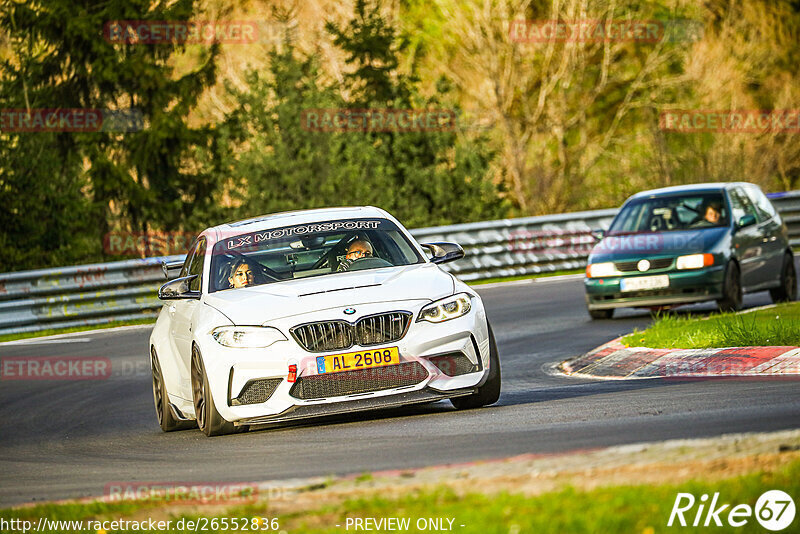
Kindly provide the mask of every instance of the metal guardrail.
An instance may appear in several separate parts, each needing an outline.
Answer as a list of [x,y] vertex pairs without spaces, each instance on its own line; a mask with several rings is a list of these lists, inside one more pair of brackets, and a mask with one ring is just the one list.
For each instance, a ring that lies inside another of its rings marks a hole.
[[470,281],[488,278],[516,276],[582,268],[591,249],[596,241],[591,232],[598,229],[606,229],[616,213],[616,209],[511,219],[411,230],[412,235],[419,241],[452,241],[460,244],[466,253],[463,259],[442,266],[465,281]]
[[[164,282],[161,260],[181,260],[183,255],[0,274],[0,334],[19,333],[155,317],[162,304],[156,297],[157,288]],[[410,232],[419,241],[453,241],[462,245],[466,253],[465,258],[442,266],[466,281],[540,273],[582,268],[595,240],[590,232],[608,227],[617,209],[600,210],[415,229]],[[800,190],[769,195],[788,225],[793,248],[800,246]]]
[[800,247],[800,190],[780,193],[771,193],[767,195],[780,213],[783,220],[787,226],[789,234],[791,247],[795,248]]

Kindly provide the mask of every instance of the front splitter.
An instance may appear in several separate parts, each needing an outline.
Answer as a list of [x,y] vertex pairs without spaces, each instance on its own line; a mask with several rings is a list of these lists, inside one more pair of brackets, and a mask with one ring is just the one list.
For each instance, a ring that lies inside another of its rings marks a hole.
[[267,425],[297,420],[375,410],[380,410],[418,404],[434,402],[441,400],[464,396],[474,393],[474,388],[469,388],[450,391],[440,391],[427,388],[404,393],[400,393],[384,397],[357,399],[332,403],[294,406],[276,415],[254,417],[243,419],[233,423],[237,426],[244,426]]

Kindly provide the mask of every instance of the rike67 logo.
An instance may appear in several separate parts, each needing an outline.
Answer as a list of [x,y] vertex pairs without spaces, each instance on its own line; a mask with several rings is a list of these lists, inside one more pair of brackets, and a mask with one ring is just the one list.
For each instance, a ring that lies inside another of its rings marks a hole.
[[698,500],[692,493],[678,493],[670,514],[667,526],[721,527],[726,525],[732,527],[741,527],[749,523],[753,517],[764,528],[771,531],[781,531],[792,525],[796,514],[795,504],[791,496],[780,490],[768,490],[760,496],[753,507],[747,504],[741,504],[733,505],[723,502],[719,492],[714,493],[709,503],[709,495],[703,494]]

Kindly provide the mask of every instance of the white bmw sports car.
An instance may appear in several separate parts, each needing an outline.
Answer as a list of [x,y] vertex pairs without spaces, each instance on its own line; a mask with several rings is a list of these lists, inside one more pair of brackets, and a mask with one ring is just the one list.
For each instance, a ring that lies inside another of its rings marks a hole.
[[165,301],[150,338],[153,391],[159,425],[166,431],[197,426],[208,436],[247,430],[250,426],[448,399],[459,410],[493,404],[499,398],[501,379],[497,348],[479,295],[436,264],[463,257],[463,249],[452,243],[419,244],[399,222],[383,210],[372,207],[309,210],[275,214],[209,228],[199,235],[182,264],[164,265],[165,275],[180,268],[180,276],[162,285],[158,297]]

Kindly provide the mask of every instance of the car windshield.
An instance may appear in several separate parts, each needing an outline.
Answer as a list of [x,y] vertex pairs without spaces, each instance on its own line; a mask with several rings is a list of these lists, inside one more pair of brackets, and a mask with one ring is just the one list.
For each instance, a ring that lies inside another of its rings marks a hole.
[[695,194],[647,197],[633,200],[625,204],[609,229],[608,234],[615,235],[630,233],[690,230],[726,226],[728,222],[728,208],[721,193],[697,193]]
[[395,224],[387,219],[368,219],[338,220],[277,228],[227,237],[215,244],[212,254],[211,267],[210,292],[338,273],[407,265],[424,262],[421,255]]

